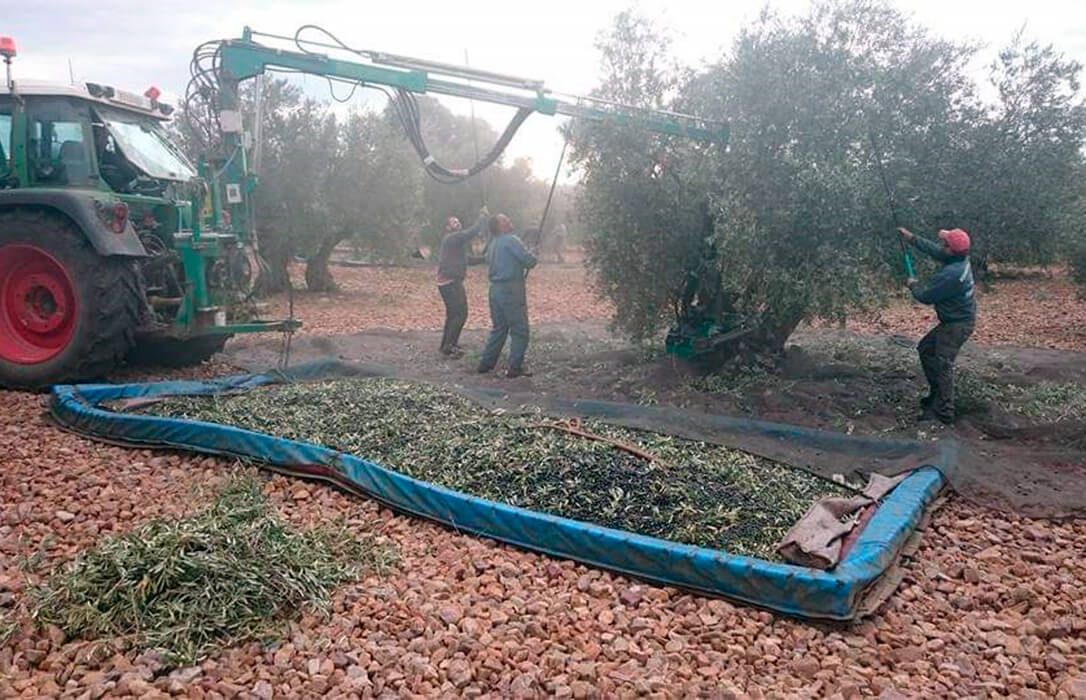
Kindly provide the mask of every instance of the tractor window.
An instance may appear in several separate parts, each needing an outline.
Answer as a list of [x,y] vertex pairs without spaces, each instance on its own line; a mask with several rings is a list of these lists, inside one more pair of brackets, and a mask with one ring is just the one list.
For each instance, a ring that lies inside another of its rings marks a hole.
[[30,157],[34,181],[40,184],[79,186],[92,186],[93,168],[84,127],[81,122],[69,121],[52,121],[41,119],[34,119],[31,125]]
[[8,160],[11,154],[11,140],[12,116],[8,114],[0,114],[0,172],[9,170],[9,164]]
[[103,117],[108,128],[111,139],[124,157],[150,177],[161,179],[187,181],[195,177],[197,173],[181,152],[169,139],[162,127],[153,119],[107,108],[95,108]]

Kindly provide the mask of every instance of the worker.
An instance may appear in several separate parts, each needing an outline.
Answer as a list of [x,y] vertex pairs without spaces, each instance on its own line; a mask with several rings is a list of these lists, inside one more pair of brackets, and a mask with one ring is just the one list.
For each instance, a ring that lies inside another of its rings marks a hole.
[[490,218],[488,226],[491,239],[487,252],[489,287],[489,303],[492,325],[478,368],[479,373],[489,372],[495,367],[507,337],[512,336],[507,374],[511,378],[532,375],[524,366],[524,358],[529,340],[529,324],[526,299],[526,272],[537,264],[537,258],[513,232],[513,224],[507,215],[499,214]]
[[968,233],[961,229],[941,230],[938,234],[941,244],[917,236],[905,228],[898,228],[903,240],[944,265],[926,285],[921,286],[915,277],[906,280],[914,298],[921,303],[934,305],[939,321],[938,325],[926,334],[918,345],[918,354],[929,385],[929,393],[919,401],[924,409],[920,420],[936,419],[945,424],[952,424],[955,418],[954,388],[953,384],[954,362],[962,346],[974,331],[977,306],[974,293],[974,280],[969,257],[971,242]]
[[563,253],[566,245],[566,241],[568,234],[568,230],[565,223],[561,223],[556,226],[552,232],[551,247],[556,259],[556,262],[560,264],[564,263],[564,257]]
[[457,217],[451,215],[447,220],[440,246],[437,285],[445,307],[445,320],[439,352],[445,356],[458,357],[462,356],[463,352],[459,345],[459,338],[468,316],[468,306],[464,284],[468,263],[480,263],[483,259],[468,255],[468,250],[472,239],[484,231],[489,213],[484,206],[480,212],[477,222],[468,230],[461,230],[461,223]]

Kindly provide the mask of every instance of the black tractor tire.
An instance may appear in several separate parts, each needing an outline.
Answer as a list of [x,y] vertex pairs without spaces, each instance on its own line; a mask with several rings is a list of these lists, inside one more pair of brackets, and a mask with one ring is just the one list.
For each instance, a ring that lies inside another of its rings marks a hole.
[[[75,304],[65,315],[70,335],[51,351],[56,353],[40,361],[19,356],[21,351],[14,344],[16,334],[10,324],[19,321],[6,310],[0,308],[0,335],[7,335],[0,346],[0,386],[20,389],[39,390],[53,384],[100,379],[116,368],[123,361],[133,344],[145,305],[135,260],[124,257],[104,257],[97,253],[77,225],[63,215],[35,210],[0,211],[0,259],[8,251],[35,249],[47,255],[56,267],[64,271],[56,276],[71,293]],[[19,295],[14,289],[19,273],[17,264],[6,273],[0,269],[0,304],[18,304]]]
[[231,334],[216,334],[183,339],[175,339],[167,337],[149,337],[139,339],[127,358],[131,364],[147,367],[180,368],[198,365],[209,359],[215,354],[222,351]]

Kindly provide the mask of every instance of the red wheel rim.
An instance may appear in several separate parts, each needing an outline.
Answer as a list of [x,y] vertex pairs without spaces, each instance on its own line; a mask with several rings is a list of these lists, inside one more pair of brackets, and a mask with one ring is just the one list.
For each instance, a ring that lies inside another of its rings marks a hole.
[[38,364],[54,357],[67,347],[74,333],[77,303],[72,283],[63,266],[47,252],[32,245],[19,244],[0,247],[0,359],[19,364]]

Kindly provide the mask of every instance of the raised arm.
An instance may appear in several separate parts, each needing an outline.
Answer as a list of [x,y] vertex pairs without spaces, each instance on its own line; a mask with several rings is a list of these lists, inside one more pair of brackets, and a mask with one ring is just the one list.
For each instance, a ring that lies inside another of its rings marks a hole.
[[915,234],[905,228],[899,228],[898,230],[905,241],[912,244],[920,251],[937,261],[943,262],[949,257],[940,244],[926,239]]
[[526,248],[519,237],[513,236],[510,251],[522,266],[529,269],[533,268],[537,265],[538,261],[537,257]]
[[913,243],[917,249],[937,261],[942,262],[946,260],[949,256],[944,250],[942,245],[924,238],[916,236]]

